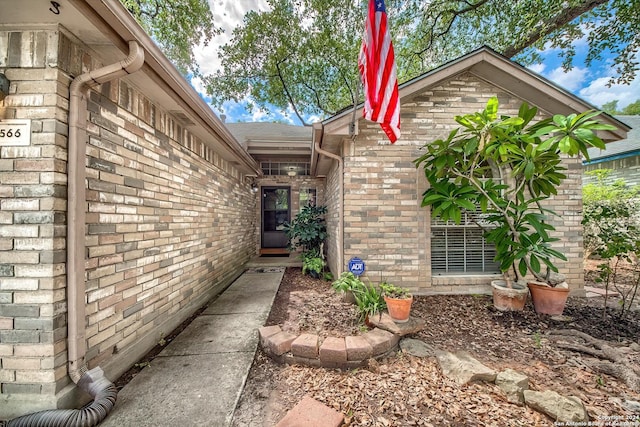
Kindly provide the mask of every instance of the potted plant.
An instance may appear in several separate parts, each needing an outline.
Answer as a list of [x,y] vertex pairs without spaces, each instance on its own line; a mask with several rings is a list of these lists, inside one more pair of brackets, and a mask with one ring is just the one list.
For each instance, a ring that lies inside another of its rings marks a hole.
[[414,298],[408,289],[396,286],[387,282],[380,283],[380,288],[390,316],[396,323],[404,323],[409,320],[411,307]]
[[357,276],[350,272],[346,271],[347,272],[343,272],[339,279],[338,279],[332,283],[332,288],[337,292],[342,293],[344,302],[354,303],[355,305],[356,301],[354,293],[360,291],[364,289],[364,284]]
[[[588,159],[587,147],[593,146],[604,149],[604,144],[594,131],[615,129],[592,119],[600,113],[591,111],[567,116],[558,115],[534,122],[538,109],[523,103],[516,117],[498,116],[498,98],[490,98],[483,111],[454,117],[462,127],[451,132],[446,139],[440,139],[424,146],[426,153],[415,160],[416,166],[422,166],[430,186],[423,194],[422,206],[431,206],[432,214],[446,221],[461,222],[462,212],[480,210],[480,215],[471,215],[477,225],[483,229],[485,239],[496,246],[496,255],[504,280],[502,284],[496,283],[494,289],[505,290],[519,300],[516,309],[524,306],[527,290],[518,284],[526,276],[533,277],[538,284],[566,298],[569,289],[560,291],[556,286],[564,281],[557,274],[555,259],[567,260],[564,255],[550,245],[559,239],[550,236],[555,229],[548,219],[556,214],[545,206],[544,201],[556,193],[565,177],[562,155],[575,156],[581,153]],[[536,304],[536,296],[532,291],[532,298]]]

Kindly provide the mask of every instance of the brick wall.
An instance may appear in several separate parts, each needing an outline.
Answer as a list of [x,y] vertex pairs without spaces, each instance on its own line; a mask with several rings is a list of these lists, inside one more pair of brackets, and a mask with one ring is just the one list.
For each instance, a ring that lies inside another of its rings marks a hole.
[[[63,49],[58,33],[46,31],[27,31],[23,32],[0,32],[0,69],[11,82],[9,95],[0,104],[0,119],[30,119],[32,132],[29,144],[15,146],[8,143],[0,145],[0,266],[0,368],[0,419],[8,412],[22,410],[21,406],[40,408],[50,407],[55,401],[55,395],[66,383],[66,305],[65,296],[66,152],[67,117],[69,76],[57,67],[58,49]],[[65,66],[68,71],[80,72],[80,61]]]
[[[345,158],[345,260],[357,255],[366,262],[366,275],[373,283],[385,280],[422,292],[441,292],[445,293],[476,292],[483,289],[493,276],[432,276],[430,268],[430,209],[420,207],[421,195],[427,184],[421,169],[417,170],[411,162],[421,154],[420,147],[436,139],[445,137],[458,124],[452,119],[457,115],[482,110],[491,96],[499,96],[502,114],[517,114],[521,101],[511,94],[507,93],[468,73],[464,73],[408,99],[403,100],[401,113],[402,137],[392,146],[377,124],[363,120],[359,121],[360,133],[354,143],[348,145]],[[561,272],[565,273],[572,288],[582,287],[583,283],[582,259],[580,165],[578,160],[573,159],[567,162],[569,179],[551,204],[565,222],[554,221],[561,239],[555,246],[563,249],[570,261],[558,264]]]
[[414,149],[411,145],[400,142],[390,145],[382,140],[376,129],[361,121],[361,134],[354,144],[348,143],[345,161],[345,209],[344,213],[345,251],[345,261],[355,256],[364,260],[366,265],[366,276],[374,282],[389,281],[417,289],[420,264],[420,255],[425,253],[419,246],[420,237],[416,233],[419,228],[419,220],[422,213],[417,208],[417,171],[411,161]]
[[327,223],[327,231],[328,235],[326,247],[328,268],[334,275],[337,278],[340,273],[346,270],[346,266],[340,266],[341,260],[338,259],[339,217],[341,213],[340,210],[341,197],[339,183],[340,178],[339,173],[338,162],[333,162],[332,167],[328,174],[326,179],[325,204],[327,207],[327,213],[326,217]]
[[[86,326],[87,360],[90,367],[101,365],[111,380],[116,378],[159,340],[240,273],[244,263],[255,254],[256,234],[246,231],[256,229],[256,197],[239,171],[181,125],[179,119],[168,113],[170,106],[157,105],[124,81],[113,81],[92,90],[88,103],[86,266]],[[0,364],[0,419],[39,409],[73,404],[67,375],[66,318],[66,163],[68,96],[71,77],[101,65],[84,50],[80,42],[60,31],[36,31],[28,32],[0,32],[0,69],[11,81],[10,95],[0,103],[0,118],[31,118],[32,134],[29,146],[0,146]]]

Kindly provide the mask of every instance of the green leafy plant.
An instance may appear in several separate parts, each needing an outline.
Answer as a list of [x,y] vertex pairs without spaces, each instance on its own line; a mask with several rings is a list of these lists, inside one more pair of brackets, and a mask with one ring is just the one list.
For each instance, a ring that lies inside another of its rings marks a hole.
[[367,317],[371,317],[382,312],[386,308],[386,304],[383,298],[381,291],[377,288],[370,284],[369,285],[363,284],[362,289],[354,289],[354,294],[360,322],[364,321]]
[[[612,183],[606,182],[611,170],[597,170],[589,172],[596,177],[596,182],[588,184],[583,188],[584,202],[583,207],[584,243],[586,256],[595,255],[603,260],[598,266],[598,274],[596,281],[604,285],[605,292],[603,308],[603,318],[607,316],[609,289],[613,286],[620,296],[620,317],[624,317],[630,310],[640,289],[640,265],[638,261],[640,254],[640,198],[638,198],[638,187],[628,187],[623,180],[617,180]],[[631,272],[632,283],[623,285],[619,275],[624,268]]]
[[422,166],[430,187],[423,194],[422,206],[430,206],[434,216],[460,223],[463,211],[475,211],[478,206],[483,213],[474,221],[483,229],[486,240],[496,246],[496,258],[508,286],[512,287],[512,276],[516,281],[530,272],[537,280],[553,286],[560,281],[550,275],[551,271],[558,272],[553,259],[567,260],[565,256],[550,245],[557,239],[550,236],[554,228],[547,220],[556,213],[544,207],[542,202],[558,192],[558,188],[566,177],[561,161],[561,155],[575,156],[581,153],[588,159],[587,148],[593,146],[604,149],[604,142],[596,135],[596,131],[616,129],[593,119],[600,113],[592,111],[567,116],[557,115],[534,123],[538,110],[523,103],[516,117],[498,115],[498,98],[490,98],[483,111],[454,117],[462,127],[452,131],[446,139],[440,139],[425,145],[425,153],[414,161],[417,167]]
[[340,277],[332,283],[332,288],[337,292],[344,292],[362,290],[365,286],[363,282],[356,276],[350,272],[343,272]]
[[611,235],[616,235],[632,241],[640,239],[640,186],[628,186],[622,178],[613,181],[609,178],[612,173],[612,169],[598,169],[585,173],[589,176],[595,177],[595,182],[586,183],[583,187],[583,216],[585,257],[589,257],[597,251],[604,250]]
[[303,256],[302,263],[303,261],[302,270],[302,274],[308,274],[315,278],[319,278],[324,268],[325,264],[323,259],[319,257],[315,256]]
[[536,348],[541,348],[542,344],[542,337],[539,331],[534,332],[532,339],[533,337],[534,344]]
[[313,252],[319,256],[321,252],[321,247],[327,236],[326,223],[324,216],[327,210],[326,207],[312,206],[304,206],[292,221],[284,224],[284,230],[289,240],[288,247],[291,251],[301,248],[304,253]]
[[380,284],[380,288],[382,291],[383,296],[386,296],[390,298],[399,299],[408,299],[412,297],[412,296],[408,289],[396,286],[387,282],[383,282]]

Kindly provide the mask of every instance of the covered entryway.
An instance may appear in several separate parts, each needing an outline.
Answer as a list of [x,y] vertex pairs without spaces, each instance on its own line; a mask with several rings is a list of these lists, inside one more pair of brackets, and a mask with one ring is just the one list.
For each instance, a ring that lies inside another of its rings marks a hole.
[[262,206],[261,210],[262,214],[261,253],[287,253],[286,249],[288,240],[284,230],[285,223],[289,222],[291,218],[291,194],[290,187],[262,187]]
[[[258,200],[255,206],[255,221],[260,227],[255,228],[255,239],[256,253],[265,257],[280,257],[289,255],[287,248],[288,240],[284,231],[284,224],[294,219],[305,205],[313,204],[320,206],[324,204],[324,196],[325,176],[315,176],[311,174],[312,130],[308,127],[266,122],[254,122],[252,123],[231,123],[225,124],[237,140],[260,165],[261,174],[249,177]],[[293,256],[297,259],[299,253],[295,252]]]

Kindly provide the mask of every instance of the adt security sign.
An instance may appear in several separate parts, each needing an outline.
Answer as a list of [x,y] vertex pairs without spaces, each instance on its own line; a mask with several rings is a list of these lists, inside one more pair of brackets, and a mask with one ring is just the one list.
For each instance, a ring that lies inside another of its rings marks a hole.
[[349,260],[348,267],[350,272],[357,276],[360,276],[365,270],[365,264],[363,260],[359,258],[355,257],[354,257]]

